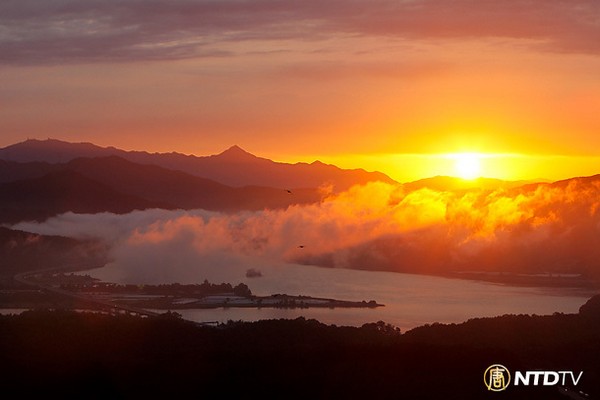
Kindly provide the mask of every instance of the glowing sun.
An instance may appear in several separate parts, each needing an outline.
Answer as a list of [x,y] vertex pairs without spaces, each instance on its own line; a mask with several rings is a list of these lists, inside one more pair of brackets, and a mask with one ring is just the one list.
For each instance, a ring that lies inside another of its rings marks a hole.
[[455,160],[454,168],[456,176],[461,178],[470,180],[479,177],[481,172],[481,155],[474,153],[462,153],[458,154],[454,154],[452,158]]

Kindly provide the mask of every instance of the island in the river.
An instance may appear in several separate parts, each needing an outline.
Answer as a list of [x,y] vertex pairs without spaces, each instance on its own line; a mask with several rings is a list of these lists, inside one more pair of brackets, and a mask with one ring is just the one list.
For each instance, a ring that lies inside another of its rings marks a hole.
[[[275,294],[264,296],[256,296],[244,282],[234,286],[229,283],[214,284],[206,280],[200,284],[183,284],[137,285],[129,284],[123,285],[101,281],[89,276],[53,271],[27,273],[15,278],[23,285],[22,290],[3,291],[0,302],[5,307],[18,307],[33,308],[41,306],[66,308],[81,307],[82,301],[86,303],[85,308],[93,308],[111,306],[124,310],[142,311],[142,309],[165,310],[231,308],[316,308],[373,308],[384,306],[373,300],[352,301],[301,295]],[[76,300],[76,305],[71,304]]]

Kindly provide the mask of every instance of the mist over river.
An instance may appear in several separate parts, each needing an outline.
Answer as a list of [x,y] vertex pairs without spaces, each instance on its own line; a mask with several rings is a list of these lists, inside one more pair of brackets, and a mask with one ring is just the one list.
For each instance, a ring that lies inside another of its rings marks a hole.
[[[108,213],[94,214],[67,213],[40,223],[33,222],[16,224],[15,229],[49,235],[63,235],[81,239],[99,238],[110,247],[109,256],[112,262],[88,273],[107,282],[140,284],[195,283],[246,283],[255,295],[285,294],[332,298],[351,301],[374,300],[386,306],[373,309],[246,309],[182,310],[184,317],[198,321],[254,320],[269,318],[315,318],[326,323],[340,325],[357,325],[382,320],[405,329],[428,323],[458,323],[470,318],[514,314],[530,314],[575,313],[595,292],[583,289],[518,287],[482,282],[394,272],[379,272],[371,270],[397,267],[401,270],[424,271],[481,270],[482,265],[489,270],[536,273],[540,271],[571,272],[567,266],[594,264],[598,247],[595,220],[578,214],[574,211],[589,209],[587,205],[576,205],[567,215],[577,214],[575,222],[540,231],[540,225],[530,229],[523,225],[510,231],[504,224],[488,226],[489,232],[456,229],[464,220],[435,215],[439,219],[419,230],[417,221],[403,221],[413,215],[423,218],[433,215],[425,210],[413,210],[405,201],[394,208],[389,203],[389,196],[374,196],[374,192],[389,189],[386,185],[375,184],[356,188],[339,197],[318,205],[291,207],[285,210],[268,210],[230,214],[211,212],[204,210],[144,210],[122,215]],[[333,268],[312,266],[310,260],[331,259]],[[249,269],[260,270],[262,277],[249,278],[245,275]],[[383,199],[378,207],[372,206],[373,199]],[[576,235],[563,242],[555,242],[571,234]],[[433,195],[425,190],[418,197]],[[489,225],[489,218],[480,217]]]

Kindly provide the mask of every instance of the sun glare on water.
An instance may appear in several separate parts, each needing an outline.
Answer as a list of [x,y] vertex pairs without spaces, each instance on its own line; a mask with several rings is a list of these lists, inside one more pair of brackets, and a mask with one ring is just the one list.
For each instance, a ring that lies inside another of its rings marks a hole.
[[469,180],[477,178],[481,175],[481,155],[476,153],[458,153],[451,156],[454,161],[454,174],[458,177]]

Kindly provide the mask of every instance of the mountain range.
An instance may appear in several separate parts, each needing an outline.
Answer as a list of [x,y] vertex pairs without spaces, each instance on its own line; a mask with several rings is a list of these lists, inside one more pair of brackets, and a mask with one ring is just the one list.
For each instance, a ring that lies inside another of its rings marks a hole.
[[[150,153],[139,151],[126,151],[111,147],[102,147],[89,143],[71,143],[53,139],[43,140],[29,140],[0,149],[0,223],[13,223],[24,220],[43,220],[63,212],[90,213],[107,212],[122,213],[151,208],[174,209],[202,209],[226,212],[284,208],[297,204],[319,203],[327,195],[345,190],[352,186],[377,181],[400,185],[381,172],[368,172],[362,169],[343,169],[319,162],[290,164],[277,162],[252,155],[236,145],[217,155],[201,157],[176,153]],[[404,193],[426,188],[439,191],[497,190],[534,190],[540,185],[550,185],[550,183],[513,182],[484,178],[468,181],[455,177],[438,176],[403,184]],[[569,179],[551,185],[568,185]]]
[[319,162],[291,164],[279,163],[252,155],[235,146],[217,155],[205,157],[188,156],[176,153],[162,154],[151,154],[143,152],[128,152],[110,147],[104,148],[88,143],[71,143],[50,139],[45,141],[30,140],[0,149],[0,222],[13,223],[24,220],[44,220],[52,216],[69,211],[80,213],[96,213],[101,212],[126,213],[136,210],[152,208],[175,209],[202,209],[228,212],[283,208],[293,205],[319,202],[331,191],[345,190],[351,186],[379,180],[390,183],[395,182],[382,173],[359,170],[346,170]]
[[310,163],[299,163],[293,164],[277,162],[251,154],[235,145],[219,154],[201,157],[176,153],[151,153],[140,151],[126,151],[112,147],[102,147],[89,143],[71,143],[53,139],[43,140],[32,139],[0,149],[0,160],[11,161],[22,163],[37,163],[29,165],[30,172],[42,167],[38,163],[67,163],[78,158],[92,158],[116,156],[133,163],[158,166],[166,169],[180,171],[195,176],[212,180],[231,187],[258,186],[283,189],[298,188],[317,188],[326,184],[335,192],[341,192],[356,184],[362,184],[372,181],[380,181],[390,183],[397,183],[382,172],[368,172],[362,169],[346,170],[317,161]]

